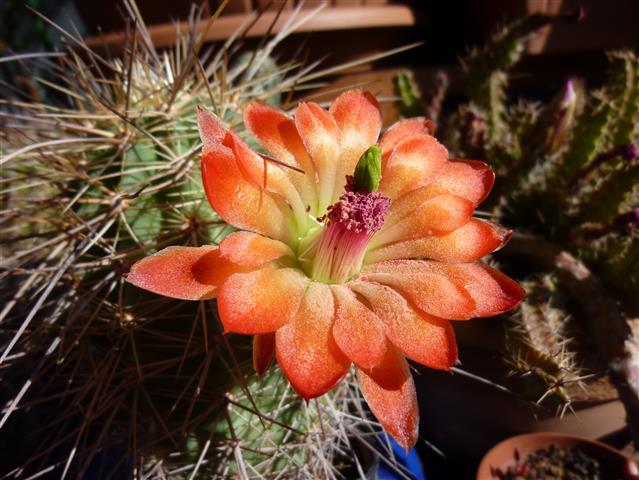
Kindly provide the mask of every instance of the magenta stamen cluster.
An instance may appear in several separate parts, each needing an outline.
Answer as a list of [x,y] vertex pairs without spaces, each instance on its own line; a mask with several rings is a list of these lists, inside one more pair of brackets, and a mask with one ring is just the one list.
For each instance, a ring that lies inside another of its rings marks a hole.
[[379,192],[368,192],[364,190],[358,190],[348,189],[353,184],[348,181],[346,190],[340,197],[339,201],[329,207],[327,215],[329,222],[339,223],[349,230],[355,233],[367,233],[371,234],[381,229],[384,223],[384,216],[390,205],[391,200]]
[[390,205],[391,200],[379,192],[369,192],[365,190],[359,190],[354,187],[352,179],[347,177],[347,185],[338,202],[329,207],[327,214],[317,220],[327,223],[322,232],[309,250],[312,254],[313,261],[309,274],[314,280],[329,283],[343,283],[360,271],[368,243],[375,232],[379,231],[384,223],[384,216]]

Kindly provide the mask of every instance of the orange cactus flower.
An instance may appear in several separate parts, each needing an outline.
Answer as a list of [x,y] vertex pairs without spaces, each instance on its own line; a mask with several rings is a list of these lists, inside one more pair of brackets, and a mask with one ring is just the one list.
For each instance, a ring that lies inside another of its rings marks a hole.
[[[491,168],[481,161],[449,159],[447,151],[432,135],[430,122],[422,118],[399,121],[380,136],[382,120],[378,103],[372,94],[355,89],[339,96],[327,111],[315,103],[300,103],[294,117],[258,101],[244,109],[244,124],[269,155],[258,154],[214,116],[200,108],[198,121],[202,142],[202,181],[211,206],[225,221],[239,229],[216,246],[167,248],[134,264],[127,281],[150,291],[178,299],[198,300],[215,298],[225,332],[254,335],[254,367],[261,374],[274,357],[298,394],[307,399],[322,395],[338,385],[354,363],[364,397],[382,426],[407,450],[416,443],[419,418],[414,384],[405,356],[430,368],[448,370],[457,362],[456,341],[450,321],[490,316],[510,310],[520,302],[525,293],[515,281],[477,260],[503,246],[511,234],[499,226],[473,217],[473,210],[487,195],[495,179]],[[347,181],[364,153],[376,143],[381,151],[381,180],[377,191],[360,190]]]

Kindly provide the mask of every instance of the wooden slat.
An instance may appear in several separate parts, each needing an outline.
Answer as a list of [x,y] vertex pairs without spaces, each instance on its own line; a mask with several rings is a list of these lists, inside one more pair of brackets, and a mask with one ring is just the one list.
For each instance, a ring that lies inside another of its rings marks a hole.
[[[253,0],[231,0],[227,5],[224,10],[223,14],[246,14],[250,13],[253,9]],[[219,2],[209,1],[209,5],[213,5],[211,9],[213,11],[215,11],[216,7]]]
[[[415,17],[410,7],[403,5],[386,5],[388,6],[352,7],[331,7],[323,9],[296,30],[298,32],[356,29],[379,27],[388,27],[411,26],[415,25]],[[242,14],[224,15],[217,19],[206,35],[205,41],[217,41],[226,39],[240,27],[246,20],[247,16]],[[155,46],[159,48],[168,47],[174,45],[176,41],[176,26],[172,23],[149,26],[148,30]],[[108,47],[112,50],[121,51],[125,37],[123,32],[116,32],[90,38],[86,41],[89,47]],[[267,11],[260,17],[247,35],[249,37],[258,37],[264,35],[278,13],[274,11]],[[273,31],[278,31],[293,12],[283,11]],[[199,21],[198,29],[203,30],[208,20]],[[188,27],[187,22],[181,22],[180,31],[185,32]]]
[[294,4],[293,0],[257,0],[257,4],[259,8],[263,9],[278,10],[282,8],[282,4],[284,4],[284,8],[289,10],[293,8]]

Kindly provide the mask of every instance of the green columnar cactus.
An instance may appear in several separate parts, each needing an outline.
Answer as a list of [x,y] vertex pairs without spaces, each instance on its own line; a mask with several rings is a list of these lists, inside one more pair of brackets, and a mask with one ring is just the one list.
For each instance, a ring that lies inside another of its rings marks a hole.
[[506,90],[508,82],[508,71],[521,57],[525,47],[525,41],[539,28],[557,19],[557,17],[541,14],[536,14],[517,20],[512,24],[502,29],[482,48],[474,49],[461,61],[470,85],[469,90],[471,101],[485,114],[488,121],[488,130],[490,134],[488,140],[491,144],[498,143],[508,129],[505,119],[506,113]]
[[405,70],[398,73],[394,80],[395,91],[400,99],[398,103],[399,110],[401,115],[408,118],[421,115],[423,112],[423,108],[420,91],[414,80],[412,73],[408,70]]
[[557,287],[557,279],[548,274],[539,279],[530,279],[523,285],[529,296],[520,311],[511,318],[508,332],[507,359],[512,368],[514,375],[524,378],[531,376],[539,382],[524,382],[526,396],[537,399],[538,404],[550,396],[555,396],[564,410],[570,406],[574,387],[584,387],[580,380],[583,375],[577,361],[577,356],[574,350],[574,341],[569,334],[569,316],[566,312],[566,305],[557,304],[562,300],[562,295]]

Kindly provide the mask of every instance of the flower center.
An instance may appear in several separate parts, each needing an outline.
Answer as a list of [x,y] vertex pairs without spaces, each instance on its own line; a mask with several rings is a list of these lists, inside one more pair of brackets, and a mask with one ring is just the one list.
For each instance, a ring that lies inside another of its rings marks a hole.
[[329,207],[327,214],[317,220],[325,223],[319,234],[315,236],[299,258],[309,277],[316,281],[327,283],[343,283],[360,271],[367,246],[374,233],[382,228],[384,221],[384,215],[390,205],[390,199],[379,192],[372,192],[355,188],[352,177],[347,177],[347,183],[345,191],[337,202]]

